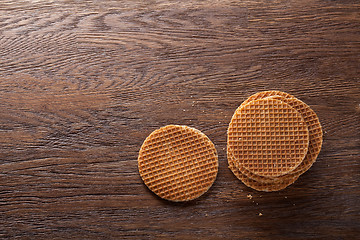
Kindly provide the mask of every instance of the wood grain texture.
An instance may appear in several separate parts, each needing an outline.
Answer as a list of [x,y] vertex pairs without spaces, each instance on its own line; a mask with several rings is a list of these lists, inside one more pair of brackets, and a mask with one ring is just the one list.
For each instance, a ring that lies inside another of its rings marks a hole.
[[[5,0],[0,2],[0,238],[9,239],[355,239],[360,233],[360,11],[360,2],[349,0],[262,1],[258,0],[238,1],[123,1],[23,0],[15,1]],[[294,95],[311,106],[319,116],[325,133],[323,147],[315,165],[294,184],[281,192],[263,193],[249,189],[236,179],[227,167],[226,154],[226,131],[233,112],[248,96],[259,91],[274,89],[284,91]],[[163,201],[150,192],[141,181],[137,169],[137,157],[139,149],[146,136],[156,129],[167,124],[185,124],[203,131],[216,145],[219,156],[219,174],[213,187],[199,199],[188,203],[176,204]]]

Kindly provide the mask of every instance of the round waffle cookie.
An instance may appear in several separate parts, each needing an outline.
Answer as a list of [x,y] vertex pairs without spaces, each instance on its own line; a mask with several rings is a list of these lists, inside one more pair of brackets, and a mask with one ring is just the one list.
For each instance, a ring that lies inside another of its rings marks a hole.
[[321,149],[323,138],[323,134],[321,125],[319,120],[315,112],[306,104],[300,100],[289,94],[284,92],[278,91],[265,91],[263,92],[259,92],[251,96],[246,100],[242,104],[240,107],[252,101],[259,99],[267,98],[272,96],[288,104],[296,110],[301,114],[308,129],[309,133],[309,144],[308,151],[305,157],[299,166],[295,169],[286,175],[300,175],[307,171],[311,167],[315,161]]
[[[240,174],[243,175],[244,175],[248,178],[259,182],[268,183],[273,183],[275,182],[275,178],[273,177],[266,177],[257,175],[238,164],[235,164],[236,158],[235,160],[233,156],[232,158],[229,148],[227,148],[227,155],[228,163],[229,167],[237,178],[240,180],[241,180]],[[266,97],[266,99],[276,98],[275,97],[277,96],[273,96],[269,97]],[[245,104],[241,104],[242,107]]]
[[176,202],[181,201],[188,201],[197,198],[206,192],[212,185],[216,178],[218,170],[218,159],[216,150],[214,145],[206,135],[196,129],[185,126],[173,125],[168,125],[152,132],[145,140],[139,152],[138,161],[138,167],[140,175],[146,186],[157,195],[165,199]]
[[289,105],[279,100],[270,98],[265,98],[252,101],[247,104],[243,105],[236,110],[229,125],[228,132],[228,150],[231,151],[237,163],[242,167],[259,176],[272,177],[280,176],[285,174],[299,166],[307,153],[309,141],[309,135],[308,130],[301,115]]
[[240,180],[247,186],[256,190],[261,191],[269,192],[274,191],[279,191],[286,188],[287,187],[295,182],[298,178],[298,176],[291,176],[280,180],[276,179],[272,179],[272,181],[266,182],[257,181],[243,173],[243,172],[239,170],[240,167],[234,159],[230,152],[228,150],[227,154],[227,158],[231,160],[233,164],[229,164],[229,167],[236,177]]
[[[291,178],[296,180],[299,176],[300,175],[287,175],[290,173],[277,177],[270,177],[260,176],[246,169],[238,164],[236,166],[238,167],[235,167],[235,159],[232,157],[228,157],[228,162],[230,170],[231,169],[235,176],[237,176],[239,180],[241,180],[238,176],[239,172],[244,175],[248,178],[257,182],[264,183],[268,183],[272,184],[277,181],[278,182],[286,183],[288,182],[288,178]],[[278,96],[274,95],[276,96],[265,97],[264,99],[276,99],[281,100],[282,96]],[[285,184],[281,184],[277,187],[281,187]],[[230,151],[228,151],[229,155]],[[243,106],[244,104],[240,105]]]

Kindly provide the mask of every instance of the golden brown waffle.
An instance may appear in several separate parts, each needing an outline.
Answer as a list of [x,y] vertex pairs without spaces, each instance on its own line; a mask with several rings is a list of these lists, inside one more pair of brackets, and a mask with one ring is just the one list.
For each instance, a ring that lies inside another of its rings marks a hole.
[[[290,178],[294,179],[296,176],[296,179],[300,176],[298,175],[289,176],[289,173],[282,176],[276,177],[270,177],[260,176],[246,169],[239,165],[238,164],[236,169],[235,165],[233,156],[232,158],[228,157],[228,161],[229,167],[237,177],[239,171],[248,178],[261,183],[268,183],[272,184],[276,181],[280,181],[284,183],[288,182],[289,177]],[[276,99],[281,100],[282,97],[278,96],[274,95],[276,96],[265,97],[264,99]],[[238,171],[233,171],[233,169],[235,169]],[[285,185],[283,184],[278,187]],[[239,180],[242,180],[239,178],[238,176]],[[243,105],[244,104],[240,105],[243,106]]]
[[172,201],[186,201],[194,199],[205,193],[211,186],[215,180],[218,170],[218,159],[216,150],[214,145],[206,135],[196,129],[185,126],[172,125],[168,125],[152,132],[145,140],[140,150],[138,158],[138,167],[140,175],[147,187],[156,194],[162,198]]
[[265,98],[252,101],[247,104],[243,105],[236,110],[229,125],[228,132],[228,146],[238,164],[244,168],[259,176],[274,177],[283,175],[296,168],[302,161],[306,155],[309,142],[309,135],[308,130],[301,115],[297,111],[287,104],[279,100],[270,98]]
[[[239,165],[238,164],[236,168],[234,161],[235,161],[234,157],[228,156],[231,155],[229,150],[227,150],[228,158],[227,156],[229,168],[231,169],[235,176],[237,176],[238,179],[241,180],[240,173],[242,177],[242,175],[244,175],[248,178],[256,181],[262,183],[274,183],[276,179],[284,176],[281,176],[276,178],[272,177],[268,177],[260,176],[246,169]],[[270,97],[265,97],[267,98],[278,99],[277,96],[272,96]],[[286,176],[287,176],[287,174],[283,175]],[[286,181],[288,180],[284,178]],[[243,106],[243,105],[244,104],[240,105]]]
[[254,100],[275,96],[282,99],[280,100],[288,104],[299,112],[302,116],[306,125],[307,125],[309,133],[309,144],[308,151],[304,159],[300,165],[294,170],[287,174],[300,175],[307,171],[312,165],[315,161],[321,149],[323,138],[323,134],[321,125],[319,120],[315,112],[306,104],[300,100],[289,94],[284,92],[278,91],[263,91],[265,92],[260,92],[253,95],[243,102],[242,105],[244,105]]

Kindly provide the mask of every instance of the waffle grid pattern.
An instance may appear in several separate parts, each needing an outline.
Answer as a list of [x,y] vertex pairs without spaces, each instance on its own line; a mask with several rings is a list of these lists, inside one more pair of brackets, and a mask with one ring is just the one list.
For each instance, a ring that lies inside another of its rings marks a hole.
[[229,167],[230,169],[238,179],[242,181],[245,185],[256,190],[261,191],[269,192],[274,191],[278,191],[283,189],[295,182],[298,178],[298,176],[284,178],[282,179],[278,179],[274,178],[270,181],[266,182],[258,181],[250,177],[242,171],[240,171],[241,167],[239,165],[234,159],[230,152],[228,150],[227,155],[228,159],[233,162]]
[[218,169],[217,153],[213,143],[204,134],[197,130],[186,126],[170,125],[153,132],[144,142],[139,152],[138,165],[140,176],[149,189],[162,198],[173,201],[184,201],[191,200],[198,197],[208,190],[214,181],[216,177]]
[[229,126],[228,133],[228,143],[231,150],[241,166],[257,175],[274,177],[283,175],[294,169],[301,163],[305,156],[307,151],[309,140],[307,128],[300,114],[287,104],[275,99],[260,99],[251,102],[243,106],[236,111]]
[[[241,172],[239,171],[238,179],[239,179],[247,186],[258,191],[270,192],[275,191],[279,191],[285,188],[294,183],[297,179],[298,178],[292,178],[294,179],[289,178],[285,179],[285,180],[272,183],[266,183],[258,182],[250,178],[249,178]],[[234,166],[235,168],[237,167],[235,166]]]

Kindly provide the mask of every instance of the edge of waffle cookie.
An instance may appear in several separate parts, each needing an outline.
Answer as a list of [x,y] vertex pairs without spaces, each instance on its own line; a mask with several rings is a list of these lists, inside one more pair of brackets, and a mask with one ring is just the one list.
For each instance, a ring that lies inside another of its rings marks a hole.
[[[287,179],[296,178],[296,179],[301,175],[299,174],[290,174],[292,175],[287,174],[277,177],[266,177],[260,176],[246,169],[245,169],[237,164],[236,163],[236,159],[235,161],[234,157],[228,157],[228,163],[229,167],[235,175],[239,174],[236,172],[240,172],[248,178],[257,182],[262,183],[266,183],[273,184],[277,182],[286,182],[289,180]],[[234,173],[233,169],[236,168],[236,170]]]
[[[258,191],[263,191],[267,192],[278,191],[282,190],[286,188],[295,182],[298,178],[298,176],[286,178],[281,180],[275,179],[271,182],[260,182],[250,178],[248,176],[241,172],[236,164],[229,164],[229,168],[238,179],[248,187],[249,187]],[[228,162],[232,158],[229,152],[227,156],[228,158]]]

